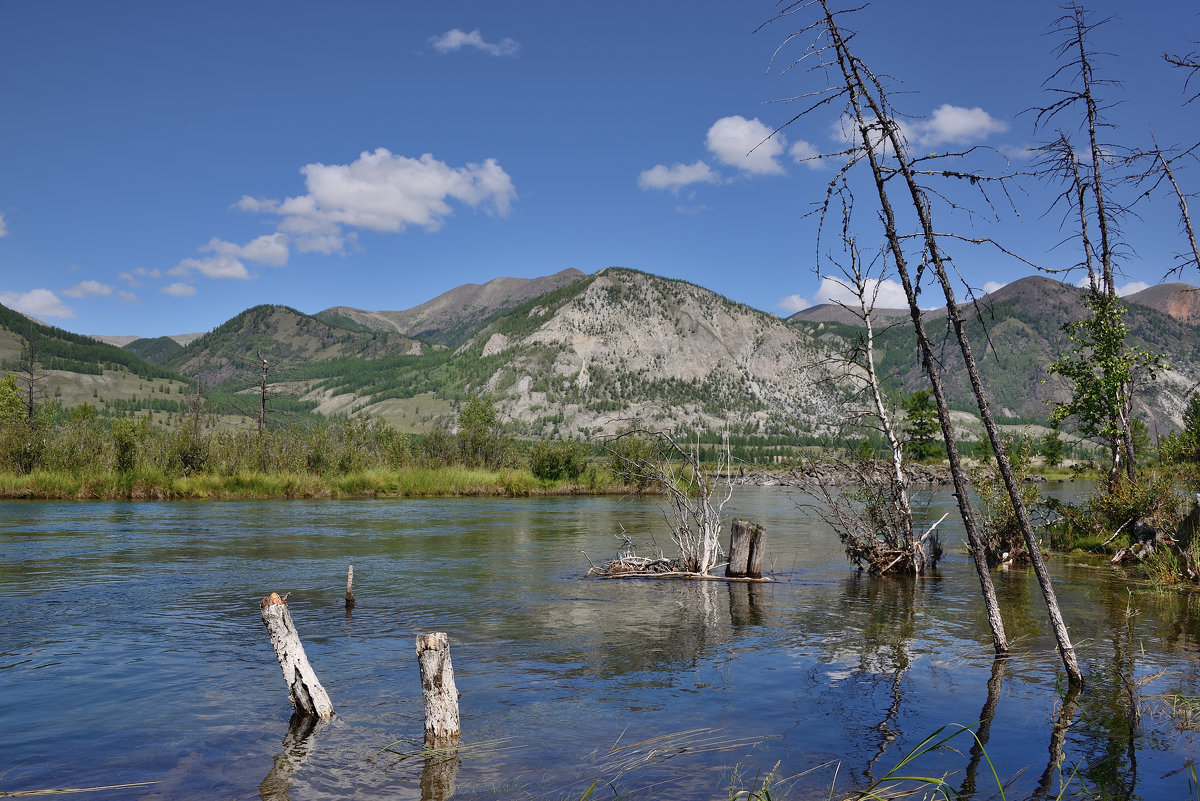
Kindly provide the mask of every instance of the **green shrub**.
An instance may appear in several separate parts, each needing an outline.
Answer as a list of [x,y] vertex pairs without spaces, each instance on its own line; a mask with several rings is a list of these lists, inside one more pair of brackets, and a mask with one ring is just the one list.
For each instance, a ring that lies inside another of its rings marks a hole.
[[560,442],[554,443],[536,442],[530,452],[530,470],[537,479],[548,481],[576,481],[588,466],[588,447],[581,442]]

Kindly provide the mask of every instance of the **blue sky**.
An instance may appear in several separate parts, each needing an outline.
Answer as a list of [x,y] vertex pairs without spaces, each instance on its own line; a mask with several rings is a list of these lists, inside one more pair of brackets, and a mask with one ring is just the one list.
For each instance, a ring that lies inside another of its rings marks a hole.
[[[312,314],[335,304],[375,310],[408,308],[462,283],[618,265],[691,281],[758,308],[782,314],[828,295],[815,273],[814,222],[806,214],[833,172],[796,156],[837,147],[837,108],[800,121],[748,156],[749,148],[799,109],[776,100],[816,89],[818,76],[779,68],[801,51],[793,44],[771,67],[771,57],[798,18],[754,30],[775,11],[772,2],[504,2],[189,2],[0,0],[0,71],[4,111],[0,134],[0,302],[80,333],[158,335],[209,330],[250,305],[279,302]],[[895,76],[913,147],[929,151],[985,143],[1008,155],[1015,170],[1029,166],[1024,149],[1044,138],[1022,110],[1047,100],[1042,83],[1056,67],[1048,27],[1059,12],[1055,4],[1022,0],[1000,4],[964,0],[903,3],[880,0],[857,17],[856,51],[877,70]],[[1197,50],[1200,18],[1183,3],[1154,0],[1135,7],[1109,1],[1092,6],[1099,16],[1119,15],[1097,33],[1101,76],[1123,81],[1107,88],[1116,143],[1146,144],[1151,124],[1163,146],[1195,141],[1200,101],[1184,107],[1183,74],[1164,65],[1161,53]],[[1037,264],[1060,267],[1078,259],[1048,205],[1059,189],[1028,180],[1015,195],[1020,215],[1006,210],[999,222],[946,221],[974,235],[992,235]],[[1157,283],[1182,245],[1173,205],[1166,197],[1146,200],[1125,230],[1135,253],[1125,260],[1122,284]],[[984,249],[964,249],[956,257],[966,282],[982,290],[1030,273],[1031,268]],[[1180,177],[1195,190],[1200,171],[1184,168]],[[860,244],[878,240],[877,228],[864,224]]]

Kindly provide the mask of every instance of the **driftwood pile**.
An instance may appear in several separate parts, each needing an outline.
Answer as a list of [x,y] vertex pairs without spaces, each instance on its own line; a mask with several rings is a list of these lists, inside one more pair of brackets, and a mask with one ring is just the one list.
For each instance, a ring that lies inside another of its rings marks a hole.
[[[668,559],[660,551],[656,557],[644,557],[636,555],[632,538],[622,532],[623,547],[616,558],[596,564],[587,556],[590,566],[584,577],[615,578],[631,578],[635,577],[712,579],[719,578],[709,573],[701,573],[687,570],[682,559]],[[765,530],[761,525],[734,519],[730,536],[729,561],[716,567],[726,567],[724,579],[736,581],[771,581],[762,576]]]

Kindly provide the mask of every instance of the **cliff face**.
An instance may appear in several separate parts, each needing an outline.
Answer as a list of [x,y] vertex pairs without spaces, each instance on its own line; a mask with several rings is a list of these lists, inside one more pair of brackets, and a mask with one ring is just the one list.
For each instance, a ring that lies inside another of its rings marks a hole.
[[468,340],[458,354],[497,360],[484,388],[494,395],[504,415],[525,424],[531,434],[612,431],[634,418],[649,426],[725,429],[738,433],[830,432],[842,419],[839,409],[845,389],[837,383],[826,349],[806,333],[771,315],[732,302],[692,284],[612,267],[564,291],[540,298],[493,322]]

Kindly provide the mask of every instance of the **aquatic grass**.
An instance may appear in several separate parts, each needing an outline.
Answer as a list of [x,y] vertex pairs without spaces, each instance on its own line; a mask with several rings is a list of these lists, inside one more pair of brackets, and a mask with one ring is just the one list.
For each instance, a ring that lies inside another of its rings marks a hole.
[[395,764],[407,759],[420,758],[458,758],[464,756],[482,757],[495,755],[519,749],[519,745],[511,744],[516,738],[506,737],[477,742],[459,743],[444,747],[434,747],[412,738],[400,738],[384,746],[368,757],[368,762],[386,753],[399,757],[390,764]]
[[1148,696],[1145,700],[1154,702],[1151,708],[1153,716],[1168,720],[1180,731],[1200,731],[1200,698],[1185,695],[1178,693],[1170,693],[1165,695],[1155,696]]
[[86,793],[113,790],[132,789],[157,785],[158,781],[140,782],[81,788],[63,788],[5,792],[0,790],[0,798],[9,798]]
[[[950,742],[965,732],[970,734],[976,748],[987,765],[995,784],[995,797],[1007,801],[1007,790],[1015,776],[1007,782],[1003,781],[985,746],[974,730],[976,725],[948,724],[940,727],[907,753],[888,773],[865,788],[840,796],[845,801],[896,801],[900,799],[919,798],[923,801],[951,801],[976,797],[979,793],[974,790],[966,794],[947,782],[952,773],[945,773],[940,776],[926,776],[909,770],[917,760],[939,751],[961,752]],[[1086,798],[1092,797],[1080,777],[1080,764],[1068,774],[1062,774],[1061,765],[1057,765],[1058,791],[1051,796],[1048,775],[1043,777],[1046,783],[1034,796],[1052,801],[1075,797]]]

